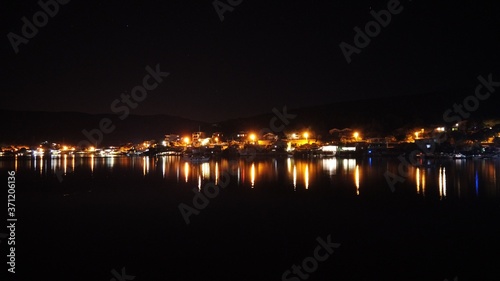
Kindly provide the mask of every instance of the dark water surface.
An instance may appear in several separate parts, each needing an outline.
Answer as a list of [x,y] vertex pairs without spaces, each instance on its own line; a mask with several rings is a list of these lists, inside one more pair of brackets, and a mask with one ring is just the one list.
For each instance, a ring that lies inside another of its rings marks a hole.
[[404,167],[402,174],[397,168],[402,162],[395,158],[376,158],[354,159],[325,158],[317,159],[272,158],[247,160],[243,159],[220,159],[202,163],[191,163],[184,161],[178,156],[150,157],[84,157],[63,156],[55,158],[28,158],[0,159],[0,170],[14,170],[23,177],[42,182],[51,182],[56,180],[62,183],[67,177],[76,180],[106,180],[113,186],[124,178],[144,179],[150,181],[155,181],[166,188],[193,186],[201,187],[208,182],[217,183],[223,172],[234,174],[229,184],[243,188],[269,188],[287,190],[316,190],[325,189],[336,190],[361,196],[368,194],[374,190],[391,192],[390,186],[385,176],[387,170],[405,181],[395,181],[394,188],[422,197],[440,198],[469,199],[479,198],[500,199],[500,180],[496,180],[500,173],[500,159],[419,160],[420,166],[409,166],[408,170]]
[[[62,156],[58,158],[0,158],[0,170],[7,182],[7,170],[16,170],[16,208],[18,220],[16,230],[17,278],[32,278],[34,273],[42,280],[117,280],[111,270],[122,271],[138,280],[441,280],[457,276],[459,280],[488,280],[488,274],[499,277],[500,223],[500,161],[491,159],[435,160],[420,163],[420,167],[409,166],[404,182],[397,182],[393,193],[384,175],[387,170],[397,175],[400,161],[394,158],[338,159],[296,159],[292,158],[215,160],[201,164],[187,163],[175,156],[155,157],[118,157],[112,158]],[[179,209],[181,202],[193,208],[194,191],[203,190],[208,183],[228,183],[212,198],[197,203],[205,205],[190,216],[188,226]],[[295,265],[303,267],[303,260],[313,256],[320,239],[327,240],[329,234],[332,242],[341,244],[326,260],[315,263],[309,258],[309,271],[302,268],[300,273],[283,274]]]

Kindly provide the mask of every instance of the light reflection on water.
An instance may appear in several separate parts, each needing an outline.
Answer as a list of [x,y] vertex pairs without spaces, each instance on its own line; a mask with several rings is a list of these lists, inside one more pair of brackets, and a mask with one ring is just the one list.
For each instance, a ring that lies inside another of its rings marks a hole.
[[359,186],[360,188],[359,180],[360,174],[359,169],[359,165],[356,165],[355,174],[355,181],[356,191],[356,195],[359,195]]
[[252,163],[251,168],[251,187],[254,188],[255,182],[255,165],[256,164]]
[[[58,157],[8,158],[0,158],[0,169],[12,169],[29,173],[43,178],[52,177],[57,173],[77,175],[85,170],[93,175],[97,173],[113,173],[117,176],[133,174],[138,174],[143,177],[151,177],[158,176],[166,181],[181,184],[192,184],[201,190],[203,184],[210,181],[218,184],[223,173],[230,171],[233,175],[231,184],[253,188],[272,185],[293,188],[293,190],[304,190],[322,188],[326,186],[352,188],[352,194],[361,195],[375,184],[389,187],[384,178],[384,173],[388,170],[397,174],[399,162],[397,159],[374,158],[362,159],[339,159],[335,158],[313,159],[296,159],[292,158],[249,161],[242,159],[220,159],[198,164],[185,162],[176,156],[152,157],[81,157],[70,155],[63,155]],[[451,160],[439,162],[429,162],[419,167],[409,166],[408,176],[403,183],[396,183],[396,189],[409,190],[422,197],[431,195],[443,200],[449,197],[500,197],[500,184],[497,180],[497,174],[500,170],[500,160],[482,159],[478,160]]]
[[440,199],[442,199],[446,197],[446,168],[444,167],[440,167],[439,170],[439,193]]

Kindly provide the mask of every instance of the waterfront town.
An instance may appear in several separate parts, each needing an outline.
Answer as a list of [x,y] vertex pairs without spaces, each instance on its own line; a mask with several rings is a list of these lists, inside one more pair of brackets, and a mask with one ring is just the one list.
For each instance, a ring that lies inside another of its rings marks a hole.
[[198,131],[188,135],[174,134],[176,133],[165,134],[163,139],[148,139],[138,143],[125,143],[102,147],[98,143],[93,146],[80,146],[70,143],[59,143],[52,140],[46,140],[36,144],[10,144],[0,143],[0,157],[35,157],[48,156],[55,157],[63,155],[110,157],[117,156],[133,156],[144,155],[151,156],[174,155],[184,156],[186,160],[199,161],[207,161],[215,157],[246,157],[250,156],[259,157],[271,156],[298,157],[342,157],[346,158],[388,156],[397,156],[419,150],[418,157],[439,158],[500,158],[500,124],[493,123],[489,124],[485,122],[482,126],[472,125],[464,121],[448,127],[436,126],[409,129],[396,136],[392,135],[382,137],[365,135],[362,129],[346,128],[329,130],[327,138],[312,131],[293,131],[276,134],[270,132],[260,136],[256,131],[243,131],[226,135],[220,132],[209,133]]

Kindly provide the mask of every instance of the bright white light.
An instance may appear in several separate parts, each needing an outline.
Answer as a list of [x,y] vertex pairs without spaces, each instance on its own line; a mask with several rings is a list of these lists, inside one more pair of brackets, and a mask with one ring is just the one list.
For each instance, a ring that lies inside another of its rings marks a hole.
[[201,145],[204,146],[208,144],[210,140],[210,138],[206,138],[202,140],[201,141]]
[[322,149],[322,151],[331,152],[336,152],[338,148],[338,146],[326,145],[328,146],[323,146]]

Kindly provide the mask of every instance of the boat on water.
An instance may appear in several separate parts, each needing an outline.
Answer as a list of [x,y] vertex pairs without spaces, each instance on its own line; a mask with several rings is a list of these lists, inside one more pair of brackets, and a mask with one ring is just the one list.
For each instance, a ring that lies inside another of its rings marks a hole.
[[453,159],[465,159],[467,158],[464,154],[458,153],[457,153],[453,155]]
[[200,163],[207,162],[211,159],[210,158],[209,156],[201,155],[196,155],[192,154],[190,155],[184,155],[182,158],[182,160],[187,161],[193,163]]

